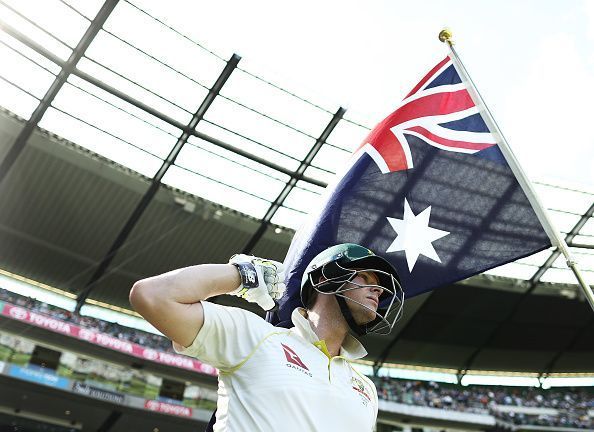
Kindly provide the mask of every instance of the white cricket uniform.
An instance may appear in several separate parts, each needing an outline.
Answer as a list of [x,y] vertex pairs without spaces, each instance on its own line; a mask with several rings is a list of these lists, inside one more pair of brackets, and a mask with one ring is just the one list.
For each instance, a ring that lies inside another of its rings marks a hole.
[[216,421],[214,431],[236,432],[275,431],[291,432],[318,431],[364,432],[373,430],[378,412],[377,391],[371,380],[354,370],[350,364],[352,360],[364,357],[367,353],[361,344],[352,336],[347,336],[338,356],[330,358],[324,342],[319,340],[299,308],[292,313],[293,329],[276,328],[255,314],[242,309],[202,302],[204,310],[204,324],[191,346],[177,352],[194,357],[219,369],[219,383]]

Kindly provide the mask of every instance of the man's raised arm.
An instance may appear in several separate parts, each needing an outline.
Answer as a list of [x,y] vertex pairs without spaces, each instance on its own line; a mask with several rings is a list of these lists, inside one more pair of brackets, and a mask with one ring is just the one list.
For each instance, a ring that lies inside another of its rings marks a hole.
[[214,296],[229,293],[237,289],[241,282],[238,270],[233,264],[205,264],[183,268],[138,281],[133,286],[129,296],[130,302],[134,309],[156,328],[173,341],[185,347],[191,344],[202,327],[204,320],[203,308],[200,302]]
[[200,302],[216,295],[229,294],[241,297],[248,301],[256,303],[266,310],[272,309],[275,305],[274,301],[282,296],[285,288],[281,277],[282,265],[277,262],[246,255],[235,255],[228,264],[206,264],[187,267],[138,281],[133,286],[129,296],[131,305],[143,317],[171,340],[184,347],[191,345],[204,323],[204,311]]

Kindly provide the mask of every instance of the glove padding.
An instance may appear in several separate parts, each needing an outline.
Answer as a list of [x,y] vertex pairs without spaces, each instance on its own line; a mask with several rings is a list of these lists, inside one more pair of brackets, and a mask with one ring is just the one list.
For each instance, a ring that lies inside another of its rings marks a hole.
[[281,298],[286,288],[282,278],[283,266],[280,262],[260,258],[253,256],[242,254],[237,254],[231,257],[229,263],[234,265],[238,268],[241,278],[241,283],[238,288],[228,294],[243,298],[250,302],[256,303],[266,311],[273,309],[276,305],[275,301]]

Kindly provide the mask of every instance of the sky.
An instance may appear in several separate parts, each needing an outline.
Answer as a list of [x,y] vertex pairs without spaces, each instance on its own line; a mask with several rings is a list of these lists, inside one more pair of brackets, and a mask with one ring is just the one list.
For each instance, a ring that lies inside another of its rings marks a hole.
[[[438,32],[447,25],[453,32],[456,49],[527,174],[533,180],[594,192],[594,137],[588,128],[591,114],[588,104],[594,95],[594,2],[586,0],[472,2],[467,0],[410,2],[386,1],[302,1],[298,3],[226,0],[214,2],[182,0],[133,0],[131,2],[226,59],[236,52],[242,56],[239,66],[334,112],[340,106],[347,108],[346,117],[371,128],[389,114],[426,72],[449,52],[445,44],[438,41]],[[77,67],[185,123],[225,65],[223,61],[199,51],[191,44],[148,19],[139,21],[140,12],[121,0],[105,26],[168,64],[202,80],[204,89],[166,69],[101,32],[85,53],[186,107],[186,113],[130,86],[119,83],[85,58]],[[73,76],[52,104],[94,124],[99,123],[111,133],[149,149],[152,155],[140,151],[87,128],[50,108],[42,120],[40,126],[149,176],[154,175],[179,133],[169,125],[160,124],[161,130],[122,118],[120,114],[72,86],[93,87]],[[172,167],[163,181],[260,218],[288,179],[276,172],[277,181],[264,176],[246,183],[240,174],[212,156],[208,165],[200,163],[204,156],[186,145],[177,162],[213,178],[223,172],[230,188],[206,187],[187,171]],[[253,126],[262,119],[237,115],[218,97],[206,115],[251,137],[264,136],[284,153],[300,161],[312,142],[284,128]],[[58,0],[40,3],[33,0],[5,0],[8,5],[23,12],[72,46],[76,45],[88,23]],[[270,114],[317,137],[331,116],[276,102],[266,107]],[[8,68],[10,51],[0,46],[7,61],[0,69],[1,74],[41,98],[54,77],[30,65]],[[252,86],[241,71],[235,71],[222,91],[252,106],[265,106],[268,95],[257,96],[264,86]],[[66,0],[92,18],[102,4],[101,0]],[[244,150],[294,169],[294,161],[250,147],[243,141]],[[352,147],[359,144],[367,132],[363,128],[341,135],[340,142]],[[63,59],[68,58],[69,50],[46,37],[36,39]],[[275,224],[297,228],[302,215],[295,213],[272,219]],[[17,100],[10,85],[0,82],[0,95],[4,101]],[[21,112],[15,103],[9,108],[26,118],[38,102],[31,98]],[[0,6],[0,16],[22,30],[23,22],[9,19],[9,9]],[[233,191],[236,187],[266,198],[262,200]],[[312,195],[297,198],[296,206],[315,201]],[[218,133],[203,122],[199,128],[208,134]],[[339,127],[329,138],[336,141]],[[347,158],[347,153],[337,156],[337,161]]]
[[447,54],[447,47],[438,41],[437,36],[442,27],[449,27],[453,32],[456,49],[521,163],[531,178],[577,187],[590,191],[594,190],[594,136],[589,128],[593,110],[588,106],[594,95],[594,2],[590,1],[434,1],[413,2],[393,1],[302,1],[295,3],[268,1],[222,1],[212,2],[177,0],[162,2],[152,0],[137,3],[181,31],[190,35],[224,57],[234,52],[242,55],[241,65],[302,95],[347,108],[346,116],[371,126],[393,111],[400,100],[432,66]]

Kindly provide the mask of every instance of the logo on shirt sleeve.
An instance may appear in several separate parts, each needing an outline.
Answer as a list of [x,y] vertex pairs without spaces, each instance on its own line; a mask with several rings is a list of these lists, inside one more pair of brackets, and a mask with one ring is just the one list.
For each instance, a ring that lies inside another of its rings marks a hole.
[[371,403],[371,398],[368,393],[367,389],[363,381],[355,377],[352,377],[352,387],[361,396],[361,400],[366,407],[370,401]]
[[309,371],[309,369],[302,361],[292,348],[282,343],[281,343],[287,362],[287,366],[296,369],[298,369],[310,376],[312,375]]

